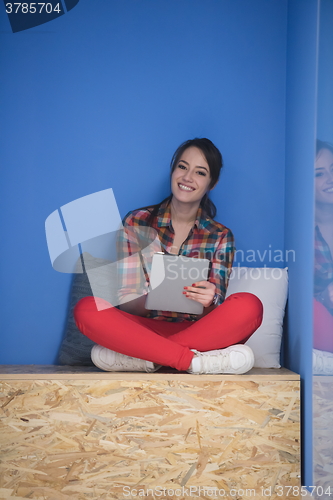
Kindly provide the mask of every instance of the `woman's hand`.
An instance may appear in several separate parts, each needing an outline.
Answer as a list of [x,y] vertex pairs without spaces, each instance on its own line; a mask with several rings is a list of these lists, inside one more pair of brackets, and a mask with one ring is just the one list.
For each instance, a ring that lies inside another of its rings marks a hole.
[[216,292],[216,287],[214,284],[207,281],[199,281],[195,283],[190,287],[185,287],[183,292],[188,299],[194,300],[200,303],[205,307],[211,306]]

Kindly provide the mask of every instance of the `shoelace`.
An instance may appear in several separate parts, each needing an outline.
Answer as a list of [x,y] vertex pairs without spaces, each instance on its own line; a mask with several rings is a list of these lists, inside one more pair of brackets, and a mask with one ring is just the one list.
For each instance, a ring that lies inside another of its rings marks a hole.
[[221,370],[228,370],[232,368],[230,361],[230,353],[224,353],[212,354],[208,355],[204,353],[198,352],[197,351],[197,355],[201,358],[201,368],[200,373],[206,373],[210,371]]

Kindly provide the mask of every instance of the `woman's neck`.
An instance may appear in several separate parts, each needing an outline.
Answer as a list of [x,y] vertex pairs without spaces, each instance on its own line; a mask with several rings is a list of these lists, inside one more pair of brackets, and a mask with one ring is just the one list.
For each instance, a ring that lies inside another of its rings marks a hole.
[[199,202],[194,204],[182,203],[177,200],[173,197],[170,204],[171,210],[171,218],[174,223],[182,224],[186,225],[193,224],[196,219],[197,212],[199,207]]
[[328,204],[316,203],[315,208],[315,220],[317,224],[322,225],[333,225],[333,204]]

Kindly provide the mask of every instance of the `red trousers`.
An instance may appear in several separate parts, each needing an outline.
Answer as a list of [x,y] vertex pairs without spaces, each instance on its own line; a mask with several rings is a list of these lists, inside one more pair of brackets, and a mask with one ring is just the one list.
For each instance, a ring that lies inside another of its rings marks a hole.
[[253,294],[243,292],[231,295],[219,306],[198,321],[192,322],[170,322],[132,315],[112,307],[98,311],[96,305],[94,297],[85,297],[78,302],[74,309],[74,315],[77,326],[82,333],[98,344],[117,352],[156,363],[165,366],[169,366],[181,371],[189,369],[194,354],[190,349],[205,351],[224,348],[236,344],[245,343],[260,325],[262,321],[263,309],[261,301]]
[[323,304],[314,299],[314,330],[313,347],[316,349],[326,351],[333,352],[333,317]]

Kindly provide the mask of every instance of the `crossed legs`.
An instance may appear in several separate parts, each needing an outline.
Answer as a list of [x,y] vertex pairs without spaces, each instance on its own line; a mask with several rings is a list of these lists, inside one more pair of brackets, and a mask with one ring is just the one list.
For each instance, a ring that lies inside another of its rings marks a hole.
[[[217,308],[196,322],[170,322],[132,315],[111,307],[98,311],[94,297],[86,297],[78,302],[74,310],[74,315],[78,329],[96,343],[119,353],[153,362],[160,365],[169,366],[181,371],[189,369],[194,354],[190,349],[205,351],[216,349],[222,349],[231,345],[245,343],[260,325],[262,321],[263,309],[261,301],[253,294],[242,292],[230,296]],[[106,302],[99,298],[95,300]]]

